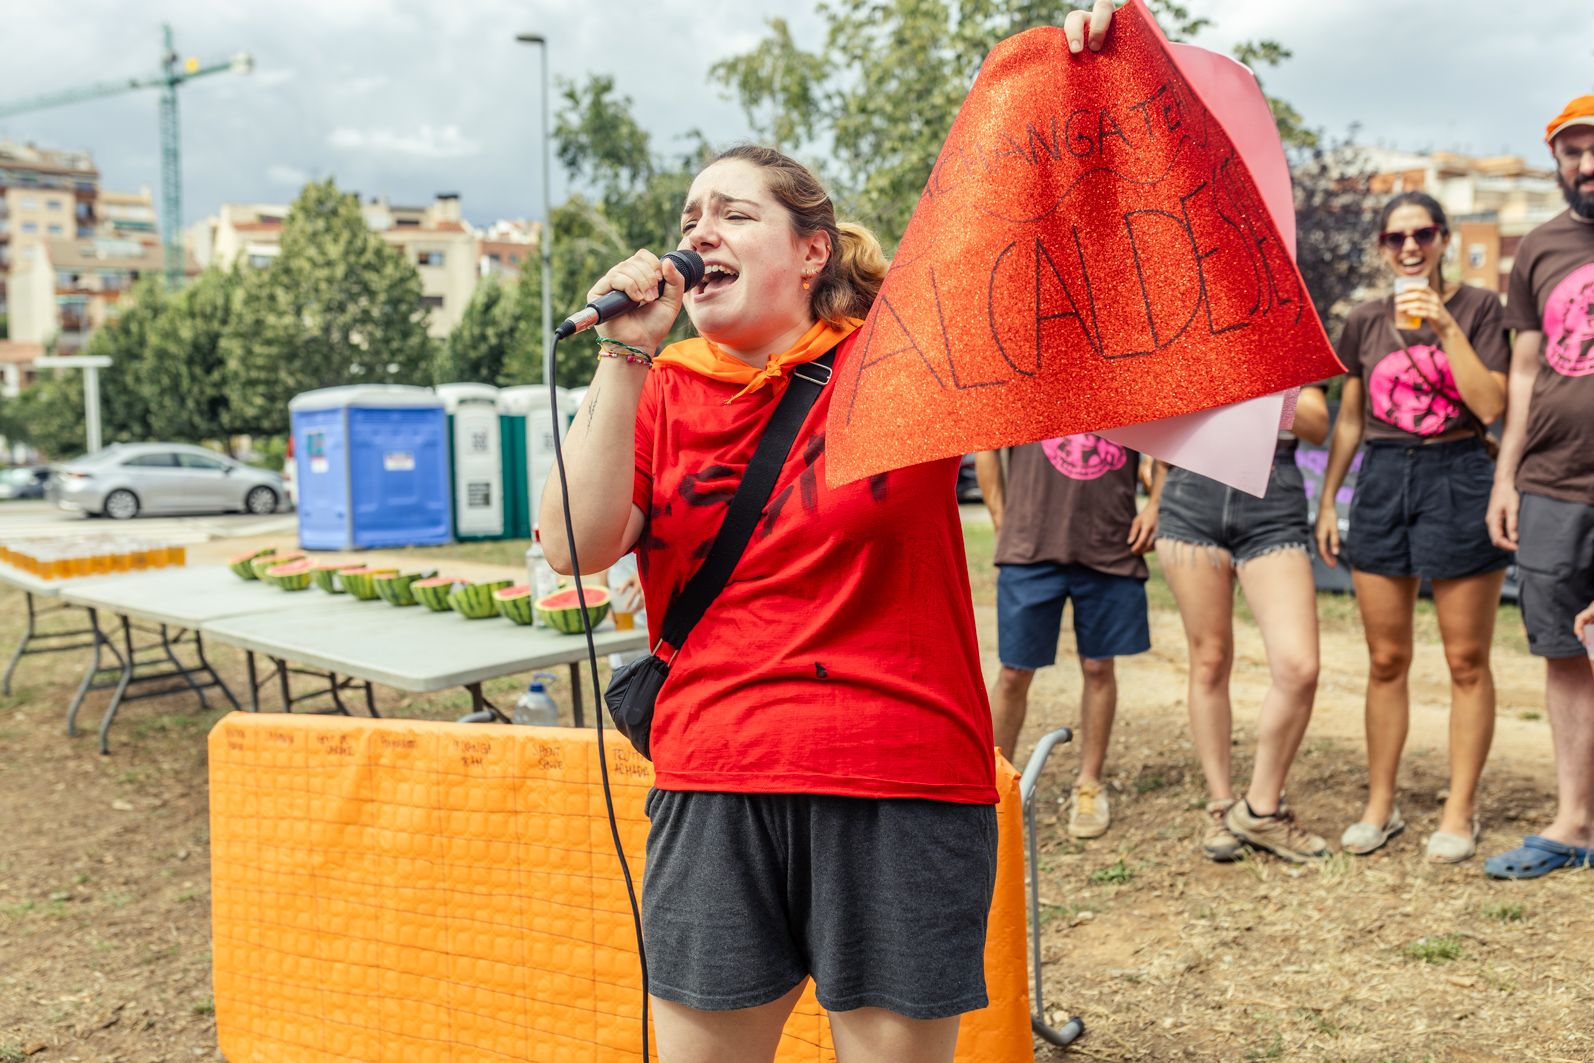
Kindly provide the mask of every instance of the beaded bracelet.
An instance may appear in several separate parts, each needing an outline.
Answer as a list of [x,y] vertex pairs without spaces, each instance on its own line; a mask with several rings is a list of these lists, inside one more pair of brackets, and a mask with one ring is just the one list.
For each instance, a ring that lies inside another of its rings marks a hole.
[[[597,340],[599,345],[598,357],[623,358],[630,364],[636,364],[651,367],[653,360],[652,355],[640,348],[609,338],[598,336]],[[618,350],[605,349],[607,348],[618,348]]]

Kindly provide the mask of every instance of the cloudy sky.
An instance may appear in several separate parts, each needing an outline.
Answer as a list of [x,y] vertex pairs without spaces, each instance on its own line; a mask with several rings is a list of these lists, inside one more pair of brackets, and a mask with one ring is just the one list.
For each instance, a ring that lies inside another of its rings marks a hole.
[[[139,0],[76,0],[72,3],[0,0],[7,43],[0,69],[0,102],[156,70],[162,21],[173,24],[179,53],[209,62],[245,49],[255,57],[255,74],[207,76],[180,91],[186,224],[212,213],[220,202],[287,202],[306,178],[334,175],[342,186],[402,203],[423,203],[438,191],[459,192],[468,219],[541,215],[540,80],[537,50],[513,42],[517,31],[547,36],[551,76],[578,79],[593,71],[612,74],[661,149],[695,126],[719,143],[747,135],[740,111],[704,82],[710,64],[753,47],[768,16],[784,13],[803,47],[820,48],[822,22],[803,0],[661,0],[597,3],[568,0]],[[1196,42],[1220,51],[1244,38],[1273,37],[1295,51],[1293,60],[1264,76],[1269,90],[1292,101],[1310,124],[1338,131],[1360,122],[1365,140],[1408,149],[1449,148],[1482,154],[1507,151],[1541,159],[1542,126],[1572,95],[1594,91],[1594,4],[1587,0],[1338,0],[1185,0],[1217,25]],[[0,119],[0,137],[92,150],[108,189],[159,188],[156,94],[147,90]],[[567,192],[555,163],[554,197]]]

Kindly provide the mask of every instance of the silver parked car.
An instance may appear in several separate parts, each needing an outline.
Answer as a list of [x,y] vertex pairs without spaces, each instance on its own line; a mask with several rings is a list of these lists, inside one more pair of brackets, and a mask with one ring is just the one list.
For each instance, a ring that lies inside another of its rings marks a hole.
[[46,489],[46,497],[64,509],[125,520],[143,513],[195,513],[241,511],[261,515],[275,513],[285,496],[282,480],[277,473],[249,466],[202,447],[173,443],[116,444],[89,455],[57,465]]

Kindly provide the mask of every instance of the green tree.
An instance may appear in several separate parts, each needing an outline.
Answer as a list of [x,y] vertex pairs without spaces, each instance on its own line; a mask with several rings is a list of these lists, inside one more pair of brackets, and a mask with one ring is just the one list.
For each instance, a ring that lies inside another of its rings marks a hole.
[[[899,241],[956,114],[984,57],[999,40],[1036,26],[1057,24],[1057,6],[1030,0],[867,0],[856,4],[821,3],[819,9],[826,26],[823,53],[807,53],[795,44],[784,21],[771,20],[769,34],[749,52],[717,63],[709,73],[742,107],[752,128],[791,151],[799,139],[806,146],[829,143],[831,164],[818,167],[835,183],[846,214],[875,229],[889,249]],[[1210,27],[1211,22],[1175,0],[1152,0],[1151,7],[1169,39],[1184,40]],[[1250,63],[1272,65],[1290,57],[1278,42],[1264,40],[1235,46]],[[1282,101],[1270,103],[1299,130],[1299,116]]]
[[271,435],[285,431],[288,402],[296,393],[316,388],[355,383],[430,383],[432,344],[428,337],[419,276],[414,267],[365,225],[355,196],[340,191],[330,179],[305,185],[285,221],[279,254],[267,268],[246,274],[221,343],[230,400],[231,431]]
[[458,324],[441,347],[441,355],[435,375],[438,382],[479,382],[497,384],[504,378],[506,365],[533,341],[533,319],[523,314],[518,285],[505,284],[495,277],[488,277],[479,283]]
[[44,370],[40,378],[21,392],[17,399],[7,404],[3,432],[8,438],[25,442],[36,448],[48,459],[57,460],[81,454],[85,451],[85,436],[82,375],[79,370]]
[[148,355],[142,362],[134,385],[143,398],[150,438],[197,443],[225,438],[232,414],[222,347],[242,280],[237,271],[212,267],[167,300],[162,313],[153,321],[148,336]]
[[[657,152],[648,133],[635,122],[630,99],[615,92],[612,78],[595,74],[580,84],[562,81],[554,134],[556,154],[576,192],[552,210],[551,301],[557,320],[584,303],[590,286],[617,262],[644,247],[660,252],[678,245],[680,209],[694,172],[708,156],[708,147],[699,133],[687,133],[685,150],[673,156]],[[541,382],[545,338],[540,334],[541,270],[530,262],[522,272],[514,301],[525,330],[524,338],[510,348],[501,380],[508,385]],[[583,386],[590,381],[593,372],[591,337],[577,337],[560,346],[555,376],[561,387]],[[684,314],[672,334],[676,339],[690,331]]]

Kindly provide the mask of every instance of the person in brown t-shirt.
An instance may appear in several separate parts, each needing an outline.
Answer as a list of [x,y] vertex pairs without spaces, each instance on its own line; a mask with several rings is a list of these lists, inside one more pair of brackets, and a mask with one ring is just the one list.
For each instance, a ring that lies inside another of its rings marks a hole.
[[1575,98],[1547,127],[1546,136],[1569,209],[1525,235],[1516,253],[1508,287],[1506,325],[1515,330],[1506,421],[1487,521],[1494,543],[1517,554],[1521,607],[1531,652],[1547,659],[1546,701],[1557,763],[1558,811],[1551,825],[1516,849],[1486,860],[1485,873],[1498,878],[1534,878],[1564,867],[1594,866],[1594,677],[1574,625],[1580,610],[1594,598],[1594,95]]
[[[1499,299],[1494,293],[1445,280],[1440,269],[1451,231],[1442,205],[1422,192],[1395,195],[1382,210],[1377,233],[1380,252],[1397,285],[1397,295],[1362,303],[1347,318],[1337,351],[1348,372],[1324,477],[1315,535],[1320,557],[1332,568],[1341,556],[1350,563],[1371,662],[1365,699],[1369,794],[1362,817],[1342,834],[1342,847],[1355,855],[1372,853],[1405,827],[1395,802],[1399,767],[1409,722],[1408,675],[1413,654],[1415,605],[1420,581],[1430,579],[1451,681],[1451,780],[1444,811],[1426,846],[1429,860],[1447,864],[1471,858],[1476,850],[1475,791],[1492,742],[1495,701],[1489,661],[1495,617],[1509,555],[1492,544],[1484,521],[1495,469],[1483,442],[1484,428],[1503,413],[1509,356]],[[1351,505],[1349,531],[1342,554],[1335,497],[1357,450],[1367,445]]]
[[1151,647],[1144,584],[1149,572],[1141,555],[1153,546],[1158,501],[1155,492],[1142,512],[1135,511],[1140,456],[1103,436],[1081,434],[1022,446],[1007,452],[1006,470],[998,451],[981,452],[976,459],[979,482],[997,532],[999,675],[991,694],[997,744],[1010,758],[1015,754],[1035,670],[1055,663],[1063,609],[1071,600],[1077,650],[1083,674],[1081,767],[1073,789],[1069,828],[1076,837],[1097,837],[1107,829],[1111,815],[1100,783],[1116,707],[1115,657],[1139,654]]

